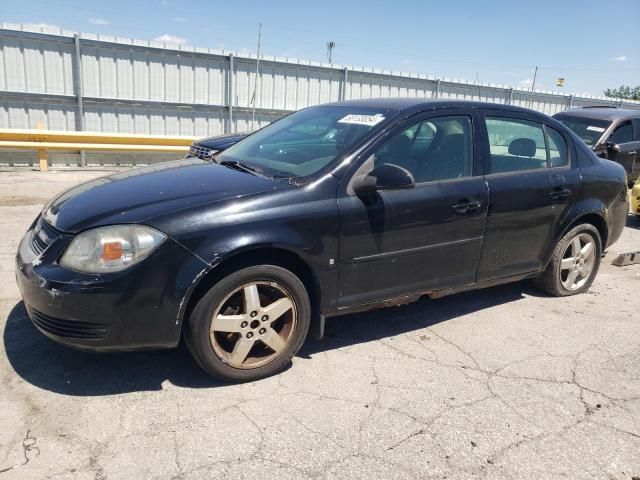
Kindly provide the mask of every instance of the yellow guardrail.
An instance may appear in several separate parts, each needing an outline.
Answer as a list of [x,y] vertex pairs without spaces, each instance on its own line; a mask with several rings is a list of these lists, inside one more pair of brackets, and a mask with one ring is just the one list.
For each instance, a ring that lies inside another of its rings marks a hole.
[[186,153],[191,143],[199,137],[147,135],[117,134],[111,134],[95,132],[82,132],[28,129],[0,129],[0,148],[24,149],[37,150],[39,155],[40,171],[46,171],[48,167],[48,150],[110,151],[152,152],[169,153]]

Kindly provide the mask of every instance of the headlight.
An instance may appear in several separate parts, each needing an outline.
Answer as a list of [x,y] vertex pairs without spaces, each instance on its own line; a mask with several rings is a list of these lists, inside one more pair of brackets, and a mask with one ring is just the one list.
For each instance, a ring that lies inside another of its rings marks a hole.
[[60,261],[61,266],[74,270],[89,273],[100,273],[121,271],[143,259],[162,243],[167,236],[153,228],[137,225],[117,225],[113,226],[101,227],[86,231],[76,236],[67,248]]

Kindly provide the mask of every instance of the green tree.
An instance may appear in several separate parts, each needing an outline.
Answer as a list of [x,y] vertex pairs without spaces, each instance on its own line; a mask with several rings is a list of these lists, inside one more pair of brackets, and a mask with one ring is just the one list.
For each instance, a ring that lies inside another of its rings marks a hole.
[[640,100],[640,86],[632,87],[623,85],[618,88],[612,89],[606,89],[603,94],[608,97],[622,99]]

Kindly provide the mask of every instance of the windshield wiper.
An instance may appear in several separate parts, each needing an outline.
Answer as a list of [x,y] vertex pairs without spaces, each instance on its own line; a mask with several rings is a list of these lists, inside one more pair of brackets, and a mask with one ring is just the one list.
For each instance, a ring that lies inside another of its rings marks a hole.
[[256,167],[234,160],[224,160],[216,163],[227,167],[232,168],[259,176],[266,177],[266,175],[264,175],[264,171]]

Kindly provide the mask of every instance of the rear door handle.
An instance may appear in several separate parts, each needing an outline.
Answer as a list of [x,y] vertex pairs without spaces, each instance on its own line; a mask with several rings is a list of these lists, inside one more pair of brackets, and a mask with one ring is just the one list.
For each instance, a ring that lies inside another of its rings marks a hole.
[[559,187],[555,187],[549,194],[550,197],[555,200],[560,200],[568,198],[571,194],[571,190]]
[[482,208],[482,201],[465,199],[460,201],[452,206],[453,210],[458,214],[467,214],[475,212]]

